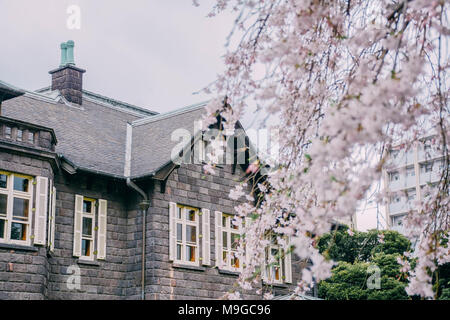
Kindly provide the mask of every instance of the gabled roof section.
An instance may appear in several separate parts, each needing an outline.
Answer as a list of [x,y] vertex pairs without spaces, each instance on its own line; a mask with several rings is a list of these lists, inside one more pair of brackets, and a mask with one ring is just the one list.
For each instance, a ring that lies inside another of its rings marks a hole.
[[203,102],[170,112],[151,117],[137,120],[132,122],[131,173],[132,178],[148,175],[152,175],[165,166],[171,161],[171,155],[173,148],[182,141],[172,141],[172,133],[179,129],[183,129],[188,131],[193,138],[196,134],[195,129],[201,129],[195,127],[195,123],[201,120],[202,116],[205,112],[204,108],[207,102]]

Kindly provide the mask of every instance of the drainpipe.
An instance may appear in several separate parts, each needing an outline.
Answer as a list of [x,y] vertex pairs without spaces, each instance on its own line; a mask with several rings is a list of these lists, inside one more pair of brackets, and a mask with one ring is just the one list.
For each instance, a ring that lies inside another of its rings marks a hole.
[[147,194],[141,189],[128,177],[126,181],[127,186],[133,189],[139,193],[144,199],[139,203],[140,212],[141,211],[143,216],[142,231],[142,256],[141,261],[142,259],[141,272],[141,299],[145,301],[145,262],[146,240],[146,214],[148,209],[150,205]]

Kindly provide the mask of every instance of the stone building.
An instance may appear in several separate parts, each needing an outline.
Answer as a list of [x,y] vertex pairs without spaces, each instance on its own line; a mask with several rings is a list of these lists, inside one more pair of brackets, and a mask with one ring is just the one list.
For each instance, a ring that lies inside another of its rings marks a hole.
[[[202,161],[206,145],[194,126],[204,112],[204,103],[161,114],[88,91],[83,88],[84,70],[76,67],[73,58],[73,41],[61,45],[62,58],[60,67],[50,72],[52,77],[51,86],[37,91],[20,90],[0,80],[0,299],[217,299],[233,288],[242,265],[235,256],[233,243],[240,231],[232,223],[235,203],[228,197],[230,189],[245,178],[248,162],[219,165],[214,175],[204,175]],[[293,255],[278,256],[279,266],[265,267],[263,287],[268,286],[278,294],[286,294],[299,277],[301,264]],[[199,142],[201,146],[198,161],[177,163],[171,153],[180,142],[173,134],[180,129],[193,135],[183,149],[183,157]],[[262,294],[252,290],[244,298],[260,299]]]

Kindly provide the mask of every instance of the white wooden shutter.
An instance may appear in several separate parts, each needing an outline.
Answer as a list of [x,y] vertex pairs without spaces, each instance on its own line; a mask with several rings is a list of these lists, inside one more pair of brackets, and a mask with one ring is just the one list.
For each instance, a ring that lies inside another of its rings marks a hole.
[[222,250],[222,246],[223,242],[222,235],[223,237],[222,230],[222,212],[218,211],[215,211],[215,250],[216,256],[215,254],[216,262],[216,266],[220,268],[222,265],[222,257],[223,259]]
[[49,222],[50,229],[49,238],[49,247],[51,252],[55,251],[54,250],[55,240],[55,232],[56,223],[55,225],[56,213],[56,189],[53,185],[51,193],[50,221]]
[[202,251],[203,255],[202,260],[203,265],[210,265],[210,214],[210,210],[208,209],[202,209],[202,224],[203,222],[202,231]]
[[52,227],[52,205],[53,199],[52,195],[53,189],[53,184],[52,180],[49,179],[49,188],[48,207],[48,217],[47,236],[47,247],[50,248],[51,241]]
[[99,199],[98,220],[98,230],[97,237],[98,235],[97,248],[97,259],[104,260],[106,257],[106,247],[107,225],[107,200],[101,199]]
[[267,266],[266,261],[268,260],[270,252],[268,251],[271,249],[265,248],[264,253],[264,257],[263,262],[261,268],[261,276],[263,281],[268,282],[268,277]]
[[[284,259],[285,265],[285,273],[286,271],[285,278],[285,282],[288,283],[292,283],[292,263],[291,259],[292,253],[290,252],[286,254],[285,255],[285,261]],[[288,249],[290,245],[290,240],[289,238],[288,245],[289,243]]]
[[75,201],[74,222],[74,233],[73,252],[73,256],[80,257],[81,255],[82,230],[82,222],[83,200],[83,196],[79,195],[75,195]]
[[[244,239],[246,244],[247,242],[247,237],[248,231],[247,227],[251,224],[252,220],[250,217],[245,217],[245,226],[246,230],[245,239]],[[250,261],[250,250],[247,249],[247,246],[245,246],[245,266],[248,266]]]
[[36,200],[35,221],[34,240],[34,244],[45,245],[46,241],[47,222],[48,208],[48,178],[38,176],[36,179],[37,182],[36,187]]
[[177,237],[176,232],[176,222],[177,204],[173,202],[170,202],[169,205],[169,260],[174,261],[176,257],[176,241]]

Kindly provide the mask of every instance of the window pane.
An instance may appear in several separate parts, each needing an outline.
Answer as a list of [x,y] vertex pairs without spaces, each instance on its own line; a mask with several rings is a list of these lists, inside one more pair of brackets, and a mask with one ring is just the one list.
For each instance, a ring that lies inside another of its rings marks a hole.
[[2,240],[5,236],[5,220],[1,219],[0,220],[0,238],[2,238]]
[[28,132],[28,142],[30,143],[34,143],[34,133],[32,132]]
[[11,138],[11,131],[12,133],[11,127],[6,126],[5,129],[5,137],[7,138]]
[[14,177],[14,190],[18,191],[27,192],[28,192],[29,181],[28,179],[15,176]]
[[90,201],[84,200],[83,203],[83,212],[90,213],[92,213],[92,202]]
[[223,248],[226,248],[224,249],[228,248],[228,236],[227,232],[223,231],[223,236],[222,234],[223,242]]
[[194,226],[186,226],[186,241],[189,242],[196,243],[196,227]]
[[195,221],[195,210],[188,210],[187,212],[186,219],[189,221]]
[[85,256],[90,256],[91,254],[91,242],[93,241],[84,239],[82,241],[82,255]]
[[195,252],[196,248],[192,246],[186,246],[186,257],[187,261],[194,262],[196,261]]
[[227,218],[224,214],[222,217],[222,226],[225,227],[226,227],[226,222]]
[[223,251],[222,259],[224,264],[227,265],[228,263],[227,259],[228,257],[228,253],[227,251]]
[[178,207],[177,208],[177,217],[178,219],[182,219],[182,208]]
[[182,224],[177,224],[177,241],[180,241],[181,243],[182,239]]
[[182,258],[182,245],[178,244],[177,247],[177,260],[181,260]]
[[83,217],[83,225],[82,234],[86,236],[92,236],[92,219],[90,218]]
[[7,212],[7,195],[1,194],[0,195],[0,216],[6,216]]
[[239,243],[239,235],[235,233],[231,233],[231,247],[233,250],[237,250]]
[[232,254],[232,258],[231,263],[232,267],[237,268],[239,268],[239,263],[240,263],[238,258],[234,255],[236,254]]
[[28,218],[29,202],[29,200],[25,199],[18,198],[14,198],[13,211],[13,217],[22,218]]
[[11,225],[11,239],[14,240],[26,240],[26,230],[27,226],[25,224],[17,223],[13,222]]
[[280,271],[278,267],[274,267],[274,279],[276,280],[280,280]]
[[23,137],[23,131],[19,129],[17,131],[17,141],[22,141]]
[[6,190],[7,186],[7,175],[1,174],[0,175],[0,188],[5,188]]

